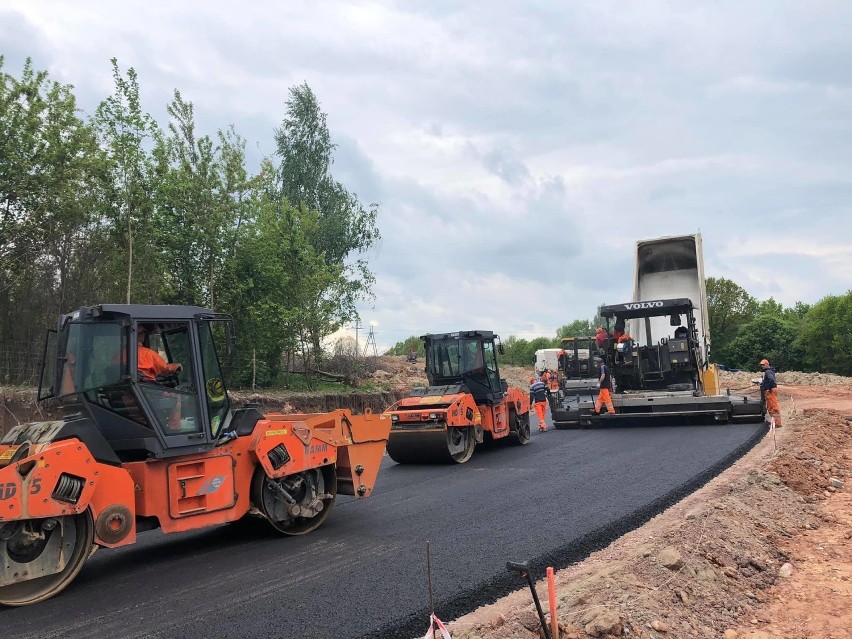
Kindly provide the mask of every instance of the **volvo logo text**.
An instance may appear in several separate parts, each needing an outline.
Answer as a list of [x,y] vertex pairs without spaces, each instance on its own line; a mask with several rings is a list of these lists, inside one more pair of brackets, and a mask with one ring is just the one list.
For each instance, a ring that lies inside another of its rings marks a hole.
[[664,305],[663,301],[652,301],[648,302],[642,302],[626,304],[624,305],[627,310],[634,310],[643,309],[658,308]]

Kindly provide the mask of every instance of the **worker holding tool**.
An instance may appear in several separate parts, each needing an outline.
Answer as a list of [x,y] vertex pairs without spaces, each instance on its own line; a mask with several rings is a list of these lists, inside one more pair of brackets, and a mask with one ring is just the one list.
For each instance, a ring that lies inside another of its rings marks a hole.
[[600,362],[599,393],[594,410],[594,414],[600,414],[601,407],[605,404],[608,412],[613,415],[615,411],[612,401],[610,391],[612,385],[611,380],[611,375],[608,367],[603,360]]
[[781,415],[778,397],[777,385],[774,368],[770,367],[770,362],[766,359],[762,359],[759,364],[763,372],[763,378],[760,382],[760,388],[765,398],[767,413],[774,419],[776,428],[781,428]]
[[546,415],[547,397],[548,389],[546,384],[541,379],[530,376],[530,401],[533,405],[535,409],[539,424],[539,431],[543,432],[547,430],[547,425],[545,419]]

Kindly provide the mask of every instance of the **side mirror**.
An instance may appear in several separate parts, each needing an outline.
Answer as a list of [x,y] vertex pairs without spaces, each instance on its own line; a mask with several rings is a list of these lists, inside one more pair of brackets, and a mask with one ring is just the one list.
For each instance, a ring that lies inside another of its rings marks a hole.
[[677,327],[681,325],[681,319],[679,314],[673,314],[670,318],[670,325],[674,327]]

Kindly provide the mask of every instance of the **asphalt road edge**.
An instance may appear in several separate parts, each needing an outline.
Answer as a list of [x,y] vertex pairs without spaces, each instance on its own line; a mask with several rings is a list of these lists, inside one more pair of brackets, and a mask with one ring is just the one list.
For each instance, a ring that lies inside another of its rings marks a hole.
[[[551,566],[558,570],[581,561],[594,552],[602,549],[623,535],[636,529],[698,489],[730,467],[767,435],[769,428],[765,423],[753,436],[722,459],[681,485],[631,513],[551,551],[532,558],[506,556],[505,561],[529,561],[534,579],[543,578],[546,567]],[[441,599],[435,603],[436,613],[445,621],[452,620],[525,587],[518,575],[508,571],[452,598]],[[387,624],[378,630],[361,635],[358,639],[408,639],[421,636],[428,626],[429,609],[425,606],[418,611]],[[426,590],[424,585],[424,602],[426,599]]]

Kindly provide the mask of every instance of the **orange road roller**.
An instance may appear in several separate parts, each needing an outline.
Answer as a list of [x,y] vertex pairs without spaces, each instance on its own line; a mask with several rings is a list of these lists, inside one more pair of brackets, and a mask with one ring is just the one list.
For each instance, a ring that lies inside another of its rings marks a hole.
[[196,306],[99,305],[61,316],[57,330],[48,333],[38,399],[57,398],[63,407],[63,420],[18,425],[0,440],[0,605],[21,606],[44,600],[62,591],[76,576],[96,547],[112,548],[132,544],[141,531],[157,528],[171,534],[232,522],[252,513],[263,518],[284,535],[300,535],[316,529],[328,516],[338,494],[368,497],[376,480],[390,430],[390,418],[385,415],[353,415],[345,409],[321,414],[263,414],[257,406],[232,407],[223,381],[216,336],[224,336],[229,348],[233,342],[230,317]]
[[391,430],[387,448],[389,456],[398,463],[464,463],[470,459],[477,444],[487,440],[503,440],[521,446],[530,441],[529,398],[527,393],[506,383],[500,376],[497,361],[497,353],[503,350],[498,336],[489,331],[464,331],[451,333],[424,335],[428,387],[414,389],[411,395],[391,405],[384,413],[391,421]]

